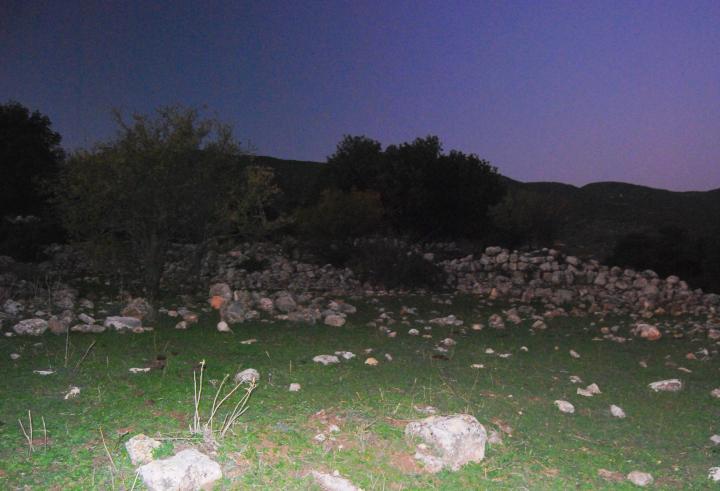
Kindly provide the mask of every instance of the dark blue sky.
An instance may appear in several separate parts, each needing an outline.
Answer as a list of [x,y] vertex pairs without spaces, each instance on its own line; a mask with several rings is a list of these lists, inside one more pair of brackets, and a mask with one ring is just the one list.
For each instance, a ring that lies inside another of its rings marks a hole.
[[67,148],[86,147],[114,135],[111,108],[145,113],[162,104],[206,105],[210,114],[233,125],[236,137],[255,146],[257,154],[304,160],[325,160],[344,134],[364,134],[389,145],[431,134],[439,135],[446,148],[475,153],[491,161],[504,175],[524,181],[550,180],[582,185],[593,181],[616,180],[676,190],[703,190],[720,187],[720,1],[503,1],[423,2],[379,1],[138,2],[0,1],[0,102],[16,100],[49,116]]

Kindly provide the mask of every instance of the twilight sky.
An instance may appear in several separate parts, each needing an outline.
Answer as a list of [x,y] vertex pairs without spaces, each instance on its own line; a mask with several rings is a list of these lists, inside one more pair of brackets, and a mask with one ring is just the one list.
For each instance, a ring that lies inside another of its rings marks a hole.
[[68,149],[87,147],[116,134],[110,113],[113,106],[128,112],[149,112],[159,105],[179,103],[209,108],[207,113],[233,125],[237,139],[254,146],[257,154],[293,159],[325,161],[344,134],[363,134],[389,145],[432,134],[439,136],[446,150],[457,149],[490,160],[504,175],[524,181],[557,181],[575,184],[613,180],[676,190],[706,190],[720,187],[720,0],[634,1],[414,1],[174,1],[57,1],[5,0],[0,3],[0,104],[14,99],[49,116]]

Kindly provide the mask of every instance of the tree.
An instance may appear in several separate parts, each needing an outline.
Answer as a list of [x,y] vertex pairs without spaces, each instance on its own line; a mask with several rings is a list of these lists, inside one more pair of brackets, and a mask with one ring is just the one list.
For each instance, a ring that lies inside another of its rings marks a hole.
[[96,243],[108,241],[123,245],[139,266],[145,286],[152,297],[157,296],[168,247],[172,241],[198,242],[206,238],[222,218],[221,210],[231,188],[239,182],[238,159],[242,152],[233,138],[230,128],[212,119],[201,119],[197,110],[180,107],[164,107],[157,110],[154,118],[142,115],[134,115],[131,122],[125,122],[119,113],[114,114],[120,129],[117,137],[90,150],[74,153],[63,167],[58,192],[64,223],[74,237]]
[[364,191],[371,189],[376,190],[378,186],[378,179],[381,173],[383,156],[382,147],[380,143],[364,136],[355,136],[345,135],[337,147],[335,153],[327,159],[328,171],[335,186],[346,192],[353,190]]
[[226,216],[232,228],[248,234],[258,236],[279,228],[286,223],[273,208],[282,193],[282,191],[275,181],[275,172],[271,167],[258,165],[246,165],[242,172],[242,184],[232,189],[227,203]]
[[547,195],[537,192],[520,188],[508,191],[502,201],[490,210],[491,217],[496,227],[503,233],[506,244],[515,247],[525,245],[535,248],[552,245],[553,241],[558,238],[563,217],[567,213],[569,206],[568,202],[561,197]]
[[61,136],[51,129],[51,120],[37,111],[31,112],[20,103],[11,101],[0,106],[0,177],[0,218],[10,215],[42,214],[47,206],[45,197],[40,188],[42,181],[53,177],[64,157],[64,152],[60,146]]
[[354,137],[346,136],[338,146],[336,153],[328,159],[329,173],[335,177],[334,184],[342,190],[352,189],[376,191],[380,194],[386,220],[399,232],[412,234],[423,238],[438,237],[476,237],[486,231],[488,208],[497,203],[503,197],[504,191],[497,169],[475,155],[454,151],[444,154],[438,137],[417,138],[413,142],[388,146],[383,152],[379,143],[364,137]]

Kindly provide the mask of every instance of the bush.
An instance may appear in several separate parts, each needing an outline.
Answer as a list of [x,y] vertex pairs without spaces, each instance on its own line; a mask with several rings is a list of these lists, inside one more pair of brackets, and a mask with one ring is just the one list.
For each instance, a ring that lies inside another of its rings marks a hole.
[[65,239],[65,233],[61,226],[54,221],[38,218],[25,221],[11,221],[7,219],[0,219],[0,255],[10,256],[19,261],[32,262],[45,259],[44,248],[52,243],[62,243]]
[[321,200],[316,205],[299,210],[296,214],[296,221],[301,234],[307,237],[324,240],[339,240],[350,237],[358,237],[376,233],[380,227],[383,210],[379,195],[371,191],[357,191],[345,192],[335,189],[327,189],[322,194]]
[[438,290],[445,287],[446,273],[432,262],[425,259],[419,254],[414,252],[409,252],[386,242],[373,242],[356,246],[354,253],[348,262],[348,266],[355,272],[362,281],[368,281],[372,284],[382,285],[386,288],[406,288],[410,289],[423,288]]
[[155,118],[135,114],[131,123],[116,115],[120,131],[117,138],[97,146],[92,150],[76,152],[63,166],[56,188],[64,225],[76,239],[93,243],[122,244],[142,271],[142,278],[150,296],[158,295],[168,247],[171,242],[202,242],[212,235],[223,219],[222,210],[232,188],[240,178],[238,164],[241,151],[232,136],[230,128],[214,120],[202,120],[196,110],[177,107],[159,108]]
[[478,237],[486,232],[488,208],[500,201],[505,190],[496,168],[472,154],[468,155],[454,150],[444,155],[439,139],[434,136],[416,139],[412,142],[389,146],[383,151],[379,143],[364,137],[354,137],[346,136],[338,146],[336,152],[328,158],[327,171],[336,186],[343,190],[371,190],[379,194],[384,210],[384,218],[397,232],[425,238],[436,237]]

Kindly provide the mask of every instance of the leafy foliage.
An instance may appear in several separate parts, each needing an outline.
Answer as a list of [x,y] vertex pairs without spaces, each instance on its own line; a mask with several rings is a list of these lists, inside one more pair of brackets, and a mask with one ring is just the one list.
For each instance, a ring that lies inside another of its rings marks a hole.
[[494,224],[502,233],[503,238],[502,242],[513,247],[525,245],[535,248],[546,246],[550,246],[560,233],[560,227],[568,208],[568,201],[562,198],[523,189],[514,189],[508,191],[502,201],[489,211]]
[[299,210],[296,214],[296,220],[301,233],[312,238],[323,239],[340,239],[368,235],[378,231],[382,218],[383,210],[379,195],[375,192],[357,190],[346,192],[335,189],[327,189],[322,193],[322,197],[316,205]]
[[234,230],[239,230],[246,234],[258,236],[283,226],[285,221],[280,218],[279,213],[275,206],[282,192],[275,180],[275,172],[271,167],[254,165],[246,165],[242,173],[242,180],[240,185],[232,188],[227,204],[226,217]]
[[233,139],[230,128],[212,119],[201,120],[197,110],[178,107],[165,107],[157,110],[156,116],[133,115],[131,124],[126,122],[116,113],[119,133],[115,140],[73,154],[63,168],[57,192],[65,227],[78,239],[99,243],[107,241],[125,246],[140,267],[145,285],[151,295],[157,294],[168,246],[171,241],[201,241],[210,234],[222,217],[220,210],[233,185],[238,182],[237,162],[241,151]]
[[10,214],[22,215],[42,213],[46,205],[44,193],[40,190],[42,181],[53,177],[64,157],[64,152],[60,146],[61,136],[51,129],[51,120],[37,111],[32,112],[18,102],[9,102],[0,106],[0,184],[0,218]]
[[487,227],[487,209],[502,198],[504,191],[497,169],[475,155],[454,151],[444,155],[439,139],[434,136],[419,138],[410,143],[389,146],[383,152],[379,143],[364,137],[346,136],[338,146],[336,152],[328,158],[328,171],[333,178],[335,186],[341,189],[373,190],[380,194],[386,218],[396,231],[422,237],[471,237],[481,235]]

